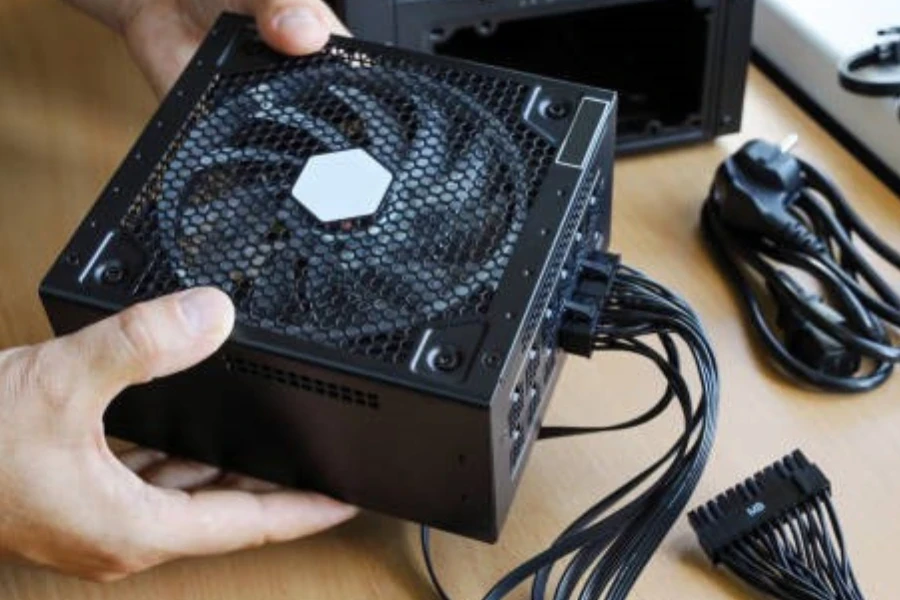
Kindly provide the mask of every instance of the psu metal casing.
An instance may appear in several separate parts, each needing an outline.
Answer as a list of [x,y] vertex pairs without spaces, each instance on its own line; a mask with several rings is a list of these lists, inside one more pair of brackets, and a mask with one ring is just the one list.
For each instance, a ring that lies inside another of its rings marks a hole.
[[[317,490],[356,505],[486,541],[497,539],[564,357],[556,345],[560,318],[581,257],[608,246],[616,97],[608,91],[337,37],[319,54],[302,58],[283,57],[265,48],[249,19],[223,14],[42,283],[40,293],[55,333],[66,334],[143,300],[202,284],[224,289],[236,303],[238,321],[228,341],[214,356],[185,372],[125,391],[108,409],[105,420],[108,435],[293,487]],[[370,216],[333,223],[320,222],[290,195],[309,158],[360,148],[392,172],[387,194]]]
[[457,57],[615,90],[619,95],[617,148],[621,154],[707,140],[740,130],[745,83],[750,54],[750,43],[754,0],[329,0],[337,13],[357,37],[441,55]]

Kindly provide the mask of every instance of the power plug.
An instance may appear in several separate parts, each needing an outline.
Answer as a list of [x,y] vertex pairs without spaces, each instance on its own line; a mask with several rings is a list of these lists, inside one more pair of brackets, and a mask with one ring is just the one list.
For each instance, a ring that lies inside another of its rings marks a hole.
[[789,209],[800,195],[805,185],[801,163],[789,152],[798,139],[793,135],[779,146],[760,140],[750,141],[723,163],[717,171],[710,196],[718,210],[720,219],[725,225],[751,235],[763,237],[773,243],[803,252],[820,254],[826,250],[823,244],[803,222],[792,214]]

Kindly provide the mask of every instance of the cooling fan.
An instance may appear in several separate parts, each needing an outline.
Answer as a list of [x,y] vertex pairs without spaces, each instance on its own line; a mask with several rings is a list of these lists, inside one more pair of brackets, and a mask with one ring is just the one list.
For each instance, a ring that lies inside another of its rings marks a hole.
[[336,37],[319,54],[300,58],[281,56],[263,46],[250,18],[223,15],[43,281],[40,292],[55,332],[67,333],[135,303],[181,289],[210,284],[226,291],[236,303],[237,326],[220,352],[189,371],[125,391],[104,416],[107,434],[284,485],[318,490],[357,505],[484,540],[498,537],[564,359],[557,342],[563,312],[579,308],[571,301],[585,258],[608,244],[616,95],[603,90]]
[[[526,161],[507,126],[465,93],[422,75],[396,68],[388,73],[374,66],[359,65],[351,69],[324,65],[272,75],[241,90],[191,125],[164,173],[156,214],[166,259],[182,286],[215,285],[230,291],[245,303],[247,320],[288,325],[287,332],[320,342],[392,333],[451,315],[456,307],[494,293],[527,214]],[[309,157],[348,150],[360,147],[397,177],[372,218],[323,223],[289,192]],[[228,269],[210,258],[221,255],[233,258]],[[193,165],[187,177],[172,175],[181,165]],[[373,308],[382,318],[376,322],[371,319]]]

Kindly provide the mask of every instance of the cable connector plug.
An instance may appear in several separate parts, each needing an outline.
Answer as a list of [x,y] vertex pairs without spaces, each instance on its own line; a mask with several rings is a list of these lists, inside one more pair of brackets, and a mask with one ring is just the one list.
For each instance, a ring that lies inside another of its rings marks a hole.
[[[787,350],[795,357],[809,367],[819,372],[838,377],[850,377],[859,371],[862,364],[862,355],[839,341],[805,318],[793,307],[785,296],[785,292],[769,282],[768,286],[777,307],[777,325],[782,330]],[[800,299],[806,303],[823,318],[836,325],[845,325],[844,317],[825,302],[823,298],[804,289],[791,277],[782,271],[778,271],[779,279]]]
[[813,500],[819,495],[830,493],[831,487],[829,481],[818,467],[810,462],[799,449],[789,455],[758,472],[751,477],[689,513],[688,518],[705,552],[716,565],[721,561],[723,552],[736,542],[746,539],[750,534],[778,521],[791,511]]
[[778,146],[762,140],[751,140],[723,163],[717,171],[711,191],[711,197],[718,209],[721,221],[730,228],[763,237],[775,243],[804,252],[818,254],[827,250],[824,245],[804,223],[789,211],[805,186],[802,164],[789,152],[798,139],[793,136]]
[[690,513],[688,518],[706,553],[715,565],[722,566],[766,596],[788,600],[801,599],[835,600],[839,598],[862,600],[864,596],[854,575],[837,512],[831,500],[831,484],[821,471],[797,450]]
[[559,334],[559,344],[567,352],[589,358],[593,352],[594,340],[600,317],[620,263],[620,256],[599,252],[592,252],[579,264],[573,289],[569,299],[564,302],[561,327]]

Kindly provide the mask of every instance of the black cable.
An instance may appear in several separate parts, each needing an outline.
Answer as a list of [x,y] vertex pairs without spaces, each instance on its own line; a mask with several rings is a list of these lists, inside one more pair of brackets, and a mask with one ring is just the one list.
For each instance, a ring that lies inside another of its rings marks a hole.
[[874,67],[881,68],[895,66],[900,66],[900,27],[892,27],[877,31],[878,36],[887,39],[849,56],[842,60],[838,68],[838,80],[842,88],[859,95],[881,97],[900,96],[900,78],[895,77],[891,78],[864,76],[859,75],[859,71],[867,71]]
[[[564,569],[551,595],[554,600],[624,599],[683,509],[695,488],[709,456],[716,428],[719,392],[718,370],[714,354],[696,314],[682,299],[634,269],[619,267],[594,335],[594,350],[602,352],[630,352],[652,361],[668,383],[661,399],[643,414],[619,424],[600,427],[547,427],[541,430],[541,440],[632,428],[652,420],[677,405],[685,428],[665,454],[627,482],[582,513],[552,544],[502,577],[483,598],[487,600],[499,600],[530,579],[532,600],[548,599],[551,570],[558,565]],[[440,599],[451,600],[437,578],[431,555],[429,529],[422,527],[421,541],[426,567]],[[697,372],[700,394],[696,398],[683,372],[678,339],[688,349]],[[661,351],[648,341],[658,340]]]
[[[702,232],[728,280],[744,301],[752,327],[777,364],[790,375],[812,386],[835,392],[865,392],[885,383],[900,359],[900,348],[893,343],[892,336],[900,325],[900,293],[883,277],[861,249],[860,243],[885,260],[887,264],[900,270],[900,253],[879,236],[858,215],[838,188],[819,170],[782,149],[761,141],[751,141],[719,168],[711,193],[702,209]],[[806,288],[793,273],[800,271],[816,282],[824,293]]]

